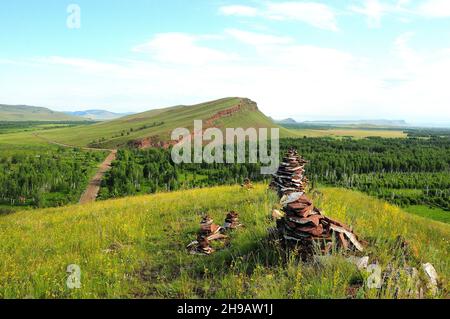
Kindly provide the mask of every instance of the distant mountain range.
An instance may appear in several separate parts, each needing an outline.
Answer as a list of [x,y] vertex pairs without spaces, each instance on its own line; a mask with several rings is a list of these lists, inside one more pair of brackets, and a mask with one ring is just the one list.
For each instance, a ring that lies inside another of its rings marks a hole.
[[309,121],[305,121],[299,122],[292,118],[288,118],[281,120],[274,120],[275,123],[280,124],[288,124],[292,125],[296,124],[315,125],[362,125],[385,126],[408,126],[407,122],[403,120],[389,120],[383,119],[361,120],[327,120]]
[[396,120],[376,119],[373,119],[369,120],[342,120],[320,121],[305,121],[301,123],[306,124],[319,124],[340,125],[364,125],[387,126],[407,126],[408,124],[406,121],[402,120]]
[[78,111],[70,112],[65,112],[66,114],[74,116],[81,117],[88,119],[99,121],[111,120],[120,118],[129,115],[134,114],[132,113],[116,113],[105,110],[99,110],[95,109],[93,110]]
[[104,121],[117,119],[134,113],[116,113],[105,110],[96,110],[98,109],[91,110],[67,112],[62,112],[54,111],[45,107],[41,107],[25,105],[12,105],[0,104],[0,121],[85,121],[89,120],[94,121]]
[[[134,114],[135,113],[117,113],[104,110],[96,109],[80,111],[64,112],[57,112],[44,107],[40,107],[24,105],[8,105],[0,104],[0,121],[85,121],[89,120],[94,121],[107,121],[114,120]],[[307,121],[299,122],[292,118],[288,118],[280,120],[275,120],[271,118],[266,119],[280,125],[292,126],[293,125],[312,125],[310,126],[325,125],[339,126],[346,125],[358,125],[402,127],[410,125],[405,120],[389,120],[383,119],[361,120],[329,120]]]
[[63,121],[86,121],[87,119],[79,116],[68,114],[61,112],[56,112],[44,107],[39,107],[24,105],[8,105],[0,104],[0,121]]
[[298,124],[298,122],[291,118],[286,118],[288,119],[278,120],[274,120],[275,123],[280,124]]

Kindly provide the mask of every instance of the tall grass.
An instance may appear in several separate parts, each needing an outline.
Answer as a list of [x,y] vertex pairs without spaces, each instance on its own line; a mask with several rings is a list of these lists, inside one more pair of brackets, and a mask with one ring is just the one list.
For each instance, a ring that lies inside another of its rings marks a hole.
[[[432,262],[443,281],[437,297],[445,297],[448,290],[450,226],[408,214],[395,207],[357,192],[324,187],[314,200],[329,215],[352,225],[357,233],[368,242],[367,254],[382,267],[384,273],[397,274],[386,277],[383,289],[370,289],[364,284],[368,274],[346,261],[346,256],[339,252],[328,258],[314,262],[301,262],[294,252],[285,252],[277,242],[268,240],[267,229],[274,226],[269,214],[277,201],[276,196],[267,190],[267,185],[257,185],[251,190],[244,190],[237,186],[219,187],[112,200],[79,206],[20,212],[0,217],[0,297],[5,298],[318,298],[409,298],[415,296],[404,273],[405,265],[419,268],[422,262]],[[196,235],[202,213],[208,212],[218,223],[222,223],[228,210],[238,210],[245,227],[230,234],[230,242],[219,245],[216,253],[210,256],[193,256],[188,254],[185,247]],[[68,264],[78,264],[81,269],[81,288],[70,290],[66,285]]]

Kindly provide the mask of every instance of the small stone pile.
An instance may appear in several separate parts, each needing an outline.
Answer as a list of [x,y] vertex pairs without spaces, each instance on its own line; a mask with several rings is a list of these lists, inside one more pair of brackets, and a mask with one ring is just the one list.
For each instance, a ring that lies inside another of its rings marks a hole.
[[214,252],[214,248],[210,246],[210,241],[220,239],[226,238],[227,237],[220,232],[224,229],[220,226],[215,224],[212,218],[208,215],[204,215],[200,224],[200,230],[197,236],[197,240],[190,243],[187,247],[192,254],[204,254],[209,255]]
[[243,188],[248,190],[253,188],[253,184],[252,184],[250,179],[249,178],[245,178],[244,183],[240,185],[242,186],[240,187],[244,187]]
[[239,222],[239,218],[238,213],[234,212],[236,211],[232,211],[227,214],[223,228],[226,229],[235,229],[242,226],[243,225]]
[[204,215],[200,224],[200,234],[207,236],[210,236],[214,234],[219,232],[221,229],[222,228],[218,225],[214,224],[214,222],[212,218],[208,215]]
[[363,247],[351,229],[342,223],[335,221],[324,216],[321,212],[305,194],[308,182],[304,174],[304,166],[307,162],[299,155],[296,150],[290,149],[284,158],[277,172],[273,176],[273,180],[271,186],[276,189],[280,198],[280,203],[283,208],[284,216],[277,220],[277,226],[278,234],[286,244],[298,246],[306,255],[310,255],[314,253],[314,242],[319,244],[320,249],[323,253],[327,253],[331,249],[334,239],[336,239],[337,245],[345,249],[355,249],[362,251]]
[[199,234],[197,237],[197,242],[195,248],[194,246],[190,246],[195,249],[191,249],[191,253],[194,254],[202,254],[209,255],[213,253],[215,251],[214,250],[210,245],[210,241],[209,241],[207,236]]
[[234,211],[232,211],[227,214],[224,225],[220,226],[214,223],[213,219],[207,215],[204,215],[200,224],[200,230],[197,236],[197,240],[190,243],[187,247],[191,254],[199,254],[210,255],[215,251],[213,247],[211,247],[210,242],[216,240],[220,240],[229,238],[224,233],[228,230],[233,230],[243,226],[239,221],[239,215]]

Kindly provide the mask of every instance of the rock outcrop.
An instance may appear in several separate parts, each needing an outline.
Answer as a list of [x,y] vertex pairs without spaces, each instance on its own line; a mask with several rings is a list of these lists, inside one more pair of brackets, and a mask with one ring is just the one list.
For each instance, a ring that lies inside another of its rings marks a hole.
[[[203,120],[203,131],[209,128],[215,127],[216,123],[220,120],[224,118],[230,117],[240,112],[245,111],[257,111],[258,109],[256,102],[246,98],[240,99],[238,104],[229,108],[219,111],[207,119]],[[136,148],[143,149],[152,148],[154,147],[167,149],[179,142],[179,140],[174,141],[166,140],[162,137],[158,135],[147,137],[142,139],[131,141],[129,142],[129,146]],[[193,139],[194,132],[192,132],[191,136]],[[166,136],[170,136],[170,132],[168,132]]]

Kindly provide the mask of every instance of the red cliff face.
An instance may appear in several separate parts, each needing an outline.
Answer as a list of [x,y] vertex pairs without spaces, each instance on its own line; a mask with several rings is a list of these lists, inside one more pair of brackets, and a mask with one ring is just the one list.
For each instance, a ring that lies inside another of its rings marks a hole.
[[158,135],[155,136],[153,136],[139,140],[133,141],[129,144],[133,147],[141,149],[153,148],[153,147],[157,148],[161,148],[168,149],[169,147],[174,145],[178,143],[178,141],[162,141]]
[[204,123],[204,127],[209,128],[209,127],[213,127],[215,122],[223,118],[232,116],[236,113],[240,112],[242,110],[247,110],[254,111],[258,110],[257,105],[256,103],[248,99],[242,99],[239,104],[228,109],[227,109],[220,111],[211,117],[205,120]]
[[[203,131],[214,126],[216,122],[223,118],[229,117],[243,110],[256,111],[258,110],[257,104],[249,99],[241,99],[239,103],[236,105],[227,109],[218,112],[209,118],[203,121]],[[157,135],[149,137],[143,139],[130,142],[130,146],[141,149],[145,149],[154,147],[167,149],[172,146],[178,143],[178,140],[172,141],[167,141],[161,140],[161,137]],[[194,133],[191,133],[191,137],[193,137]]]

